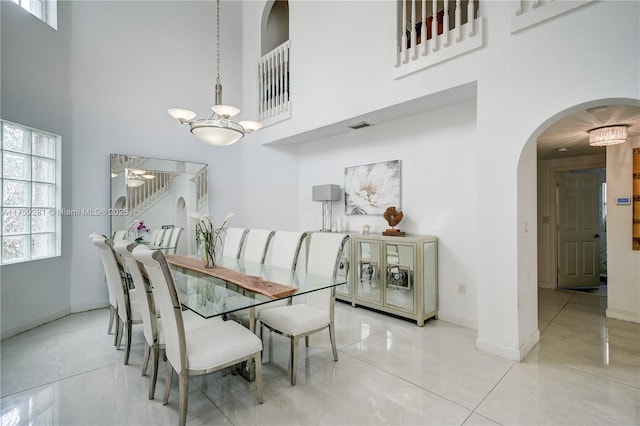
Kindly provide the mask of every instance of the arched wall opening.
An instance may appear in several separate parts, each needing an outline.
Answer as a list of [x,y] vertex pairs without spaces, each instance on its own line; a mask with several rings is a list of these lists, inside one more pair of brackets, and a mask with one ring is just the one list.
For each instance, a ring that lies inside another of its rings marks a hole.
[[[538,207],[537,150],[538,139],[543,132],[555,123],[578,112],[597,107],[617,105],[640,108],[640,100],[624,98],[607,98],[581,103],[554,114],[538,126],[525,143],[518,164],[518,193],[517,197],[518,231],[518,330],[522,359],[539,340],[540,334],[538,328],[538,277],[539,229],[542,225]],[[640,322],[640,264],[640,252],[631,252],[631,243],[620,245],[619,240],[631,240],[631,235],[625,235],[619,231],[631,227],[630,209],[618,209],[615,215],[609,214],[607,233],[609,288],[607,316],[636,322]],[[632,173],[629,159],[633,148],[640,148],[640,136],[630,134],[629,140],[624,144],[607,147],[606,161],[609,205],[616,194],[620,195],[630,190]],[[587,128],[575,130],[584,131],[584,143],[587,143]],[[624,222],[629,219],[628,227]]]
[[289,6],[287,0],[271,0],[266,3],[263,12],[261,26],[261,56],[265,55],[289,39]]

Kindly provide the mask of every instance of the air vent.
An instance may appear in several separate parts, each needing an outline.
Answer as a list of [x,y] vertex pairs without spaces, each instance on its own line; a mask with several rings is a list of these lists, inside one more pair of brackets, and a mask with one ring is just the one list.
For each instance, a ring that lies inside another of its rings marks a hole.
[[346,126],[352,129],[359,129],[371,126],[371,124],[364,121],[362,121],[352,125]]

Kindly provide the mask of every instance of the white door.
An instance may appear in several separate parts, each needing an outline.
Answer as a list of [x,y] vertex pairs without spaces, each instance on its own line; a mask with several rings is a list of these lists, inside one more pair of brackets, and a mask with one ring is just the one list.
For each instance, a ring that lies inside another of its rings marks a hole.
[[594,173],[561,172],[559,176],[558,185],[558,288],[599,287],[599,205],[600,190],[599,175]]

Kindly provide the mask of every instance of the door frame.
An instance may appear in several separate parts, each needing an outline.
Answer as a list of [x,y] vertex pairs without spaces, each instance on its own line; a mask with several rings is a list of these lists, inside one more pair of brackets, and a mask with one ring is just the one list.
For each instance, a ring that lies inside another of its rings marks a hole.
[[557,198],[556,184],[558,177],[558,173],[569,171],[591,169],[597,169],[602,168],[606,170],[606,160],[595,160],[579,165],[569,165],[552,167],[549,169],[550,177],[549,182],[550,188],[549,192],[550,200],[550,239],[549,243],[550,257],[550,268],[552,276],[553,288],[558,289],[558,263],[557,254],[558,234],[557,205],[556,196]]

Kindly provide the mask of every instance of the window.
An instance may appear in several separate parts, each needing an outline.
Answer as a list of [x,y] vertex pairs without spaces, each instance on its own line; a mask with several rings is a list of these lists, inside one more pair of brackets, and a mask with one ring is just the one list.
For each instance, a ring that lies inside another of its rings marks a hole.
[[2,201],[0,235],[1,244],[0,263],[7,264],[59,256],[61,243],[60,197],[61,177],[61,137],[52,134],[5,121],[1,121],[1,145],[0,149],[1,181],[0,189]]
[[12,0],[24,9],[44,22],[53,28],[57,30],[57,0]]

